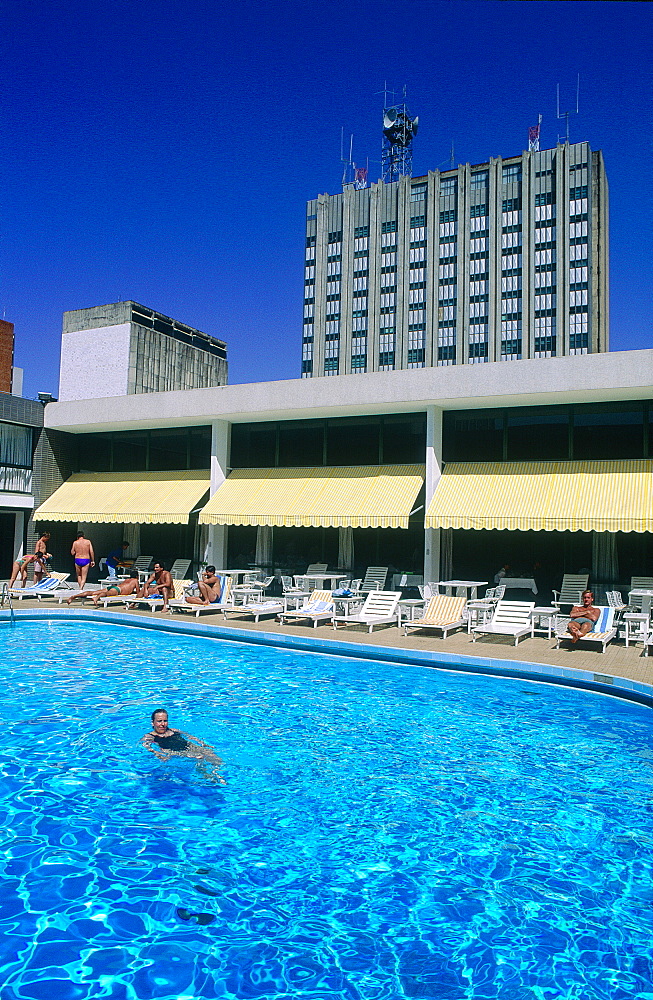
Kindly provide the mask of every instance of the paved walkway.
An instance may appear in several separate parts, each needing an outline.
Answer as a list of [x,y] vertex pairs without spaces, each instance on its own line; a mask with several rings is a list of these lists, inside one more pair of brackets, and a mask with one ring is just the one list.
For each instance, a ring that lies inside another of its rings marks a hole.
[[[315,630],[311,625],[294,624],[281,626],[272,618],[255,624],[252,618],[225,618],[221,613],[202,615],[199,620],[203,625],[216,625],[236,631],[240,629],[278,634],[296,634],[307,638],[316,637],[322,640],[356,642],[365,645],[394,647],[423,651],[442,651],[453,654],[524,661],[585,670],[598,674],[613,675],[648,684],[653,684],[653,657],[644,657],[642,644],[626,646],[619,640],[610,643],[603,654],[598,647],[575,646],[565,643],[556,651],[555,641],[540,637],[520,639],[517,648],[510,637],[490,636],[480,638],[474,643],[465,630],[453,633],[445,640],[433,633],[414,632],[406,636],[395,627],[377,627],[371,635],[357,627],[342,628],[335,632],[330,625],[319,625]],[[14,604],[16,609],[31,609],[66,611],[66,605],[25,599]],[[153,617],[149,611],[135,610],[123,613],[114,606],[110,610],[131,616]],[[173,621],[196,622],[196,617],[184,614],[175,615]],[[74,608],[92,610],[92,605],[75,602]]]

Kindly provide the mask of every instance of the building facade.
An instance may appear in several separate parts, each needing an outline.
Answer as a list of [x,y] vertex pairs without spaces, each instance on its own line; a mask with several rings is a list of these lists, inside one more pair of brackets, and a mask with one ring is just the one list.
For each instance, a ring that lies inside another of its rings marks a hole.
[[227,384],[227,346],[224,342],[132,301],[64,312],[63,319],[59,396],[61,400],[94,398],[217,386]]
[[[126,529],[140,524],[140,551],[165,559],[185,557],[222,566],[248,566],[267,531],[271,563],[284,571],[302,573],[309,562],[322,561],[362,573],[368,565],[388,566],[392,573],[418,573],[428,580],[459,578],[489,581],[506,560],[529,576],[536,563],[550,586],[558,586],[563,572],[589,571],[593,585],[627,591],[633,575],[650,575],[653,520],[653,402],[650,383],[653,351],[644,350],[489,364],[482,374],[468,365],[343,376],[334,381],[257,383],[160,394],[156,400],[143,396],[48,403],[45,409],[46,434],[54,437],[72,475],[35,510],[35,524],[52,532],[52,548],[66,558],[79,521],[94,541],[100,556],[125,537]],[[347,531],[354,562],[343,562]],[[132,499],[137,486],[144,498],[135,511]]]
[[39,402],[22,398],[7,392],[0,392],[0,578],[5,579],[9,576],[13,560],[23,554],[27,527],[33,508],[44,497],[38,489],[34,473],[35,455],[42,435],[44,407]]
[[446,170],[357,190],[350,186],[338,195],[320,195],[307,204],[302,377],[370,372],[594,353],[608,351],[608,189],[602,154],[583,142]]

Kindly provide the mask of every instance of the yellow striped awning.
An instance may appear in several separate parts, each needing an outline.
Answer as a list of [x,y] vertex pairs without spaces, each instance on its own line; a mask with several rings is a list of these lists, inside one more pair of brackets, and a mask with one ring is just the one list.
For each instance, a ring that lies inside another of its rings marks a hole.
[[250,469],[233,470],[200,513],[200,523],[264,525],[291,527],[338,527],[343,526],[408,528],[410,513],[424,481],[425,469],[423,465]]
[[551,531],[648,532],[653,531],[653,460],[606,460],[601,461],[475,463],[451,463],[446,466],[427,511],[425,527]]
[[88,523],[169,523],[186,524],[192,511],[210,488],[210,473],[206,471],[163,471],[159,472],[113,473],[86,473],[74,474],[53,493],[34,513],[34,520],[49,522],[68,521]]

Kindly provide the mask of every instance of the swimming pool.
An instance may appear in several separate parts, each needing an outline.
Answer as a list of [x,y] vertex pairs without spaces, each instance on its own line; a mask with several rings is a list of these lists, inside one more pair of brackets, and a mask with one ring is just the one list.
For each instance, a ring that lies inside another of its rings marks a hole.
[[[587,692],[508,680],[96,624],[42,621],[2,628],[2,778],[0,788],[4,890],[0,906],[1,998],[267,998],[271,1000],[428,997],[440,1000],[623,1000],[651,996],[653,752],[650,709]],[[223,787],[185,759],[163,764],[138,747],[154,707],[167,707],[171,724],[212,742],[225,761]]]

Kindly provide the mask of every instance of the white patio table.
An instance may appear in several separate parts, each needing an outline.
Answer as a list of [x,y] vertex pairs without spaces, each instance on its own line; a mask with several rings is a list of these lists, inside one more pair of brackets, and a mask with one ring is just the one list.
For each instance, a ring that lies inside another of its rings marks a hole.
[[453,580],[447,581],[440,581],[438,585],[444,587],[447,596],[453,596],[453,589],[464,588],[470,592],[469,599],[476,600],[477,596],[477,587],[486,585],[488,581],[475,581]]
[[315,589],[325,589],[334,590],[338,585],[338,581],[348,579],[348,574],[340,572],[328,572],[324,573],[311,573],[299,574],[308,582],[313,582],[315,585]]
[[530,589],[534,595],[537,595],[538,589],[534,579],[526,577],[510,577],[504,576],[499,581],[499,585],[503,585],[508,589]]
[[642,601],[641,610],[642,614],[646,614],[650,615],[653,598],[653,590],[647,589],[634,589],[629,592],[629,602],[631,597],[641,597]]

